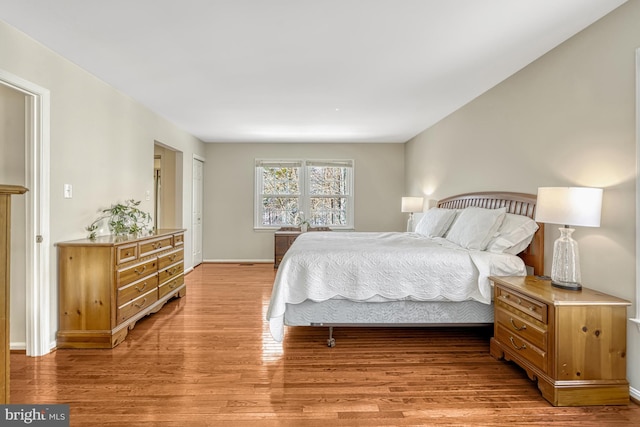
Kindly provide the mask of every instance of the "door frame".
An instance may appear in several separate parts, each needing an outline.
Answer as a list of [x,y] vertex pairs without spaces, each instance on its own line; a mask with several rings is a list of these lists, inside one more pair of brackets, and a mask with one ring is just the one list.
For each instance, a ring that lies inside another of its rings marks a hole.
[[25,94],[26,106],[25,116],[26,120],[26,141],[25,158],[26,168],[25,187],[29,190],[26,194],[26,281],[26,355],[31,356],[41,356],[50,352],[56,341],[50,337],[51,328],[50,245],[50,90],[0,69],[0,84],[7,86]]
[[[194,268],[198,265],[203,262],[202,252],[203,250],[203,234],[202,230],[203,224],[203,217],[200,218],[200,235],[196,236],[196,232],[195,227],[193,227],[195,220],[196,189],[194,188],[193,183],[195,176],[195,169],[193,166],[196,161],[202,162],[202,185],[200,193],[196,196],[199,197],[201,209],[204,205],[204,199],[203,201],[204,193],[203,189],[204,187],[204,165],[207,160],[203,157],[193,153],[192,164],[192,202],[191,217],[192,239],[192,263]],[[199,249],[201,256],[198,263],[196,263],[195,255],[196,243],[200,245]]]

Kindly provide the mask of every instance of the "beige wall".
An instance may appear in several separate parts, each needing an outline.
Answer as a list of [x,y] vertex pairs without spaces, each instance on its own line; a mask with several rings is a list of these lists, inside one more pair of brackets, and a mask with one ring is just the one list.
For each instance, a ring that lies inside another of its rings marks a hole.
[[255,231],[253,227],[254,197],[254,160],[258,158],[271,159],[355,159],[355,227],[357,231],[403,231],[406,219],[400,211],[400,201],[403,194],[404,180],[404,144],[207,144],[205,174],[203,255],[205,260],[273,260],[273,231]]
[[[55,242],[85,237],[84,227],[94,220],[99,210],[116,202],[131,198],[142,201],[141,209],[153,211],[152,200],[146,200],[146,191],[153,191],[153,171],[154,141],[159,141],[183,153],[179,158],[183,161],[181,172],[185,177],[178,177],[184,197],[179,220],[185,228],[189,228],[191,204],[191,159],[194,153],[202,156],[204,149],[203,143],[100,80],[6,24],[0,21],[0,69],[50,90],[51,100],[50,145],[50,208],[51,214],[50,235],[45,237],[49,245],[51,260],[50,282],[51,288],[51,342],[54,341],[57,327],[56,266]],[[73,184],[73,199],[63,199],[63,184]],[[185,252],[186,268],[192,265],[190,250]],[[187,232],[184,243],[190,248],[191,236]],[[19,311],[24,308],[12,306],[12,312],[20,315]]]
[[[408,142],[406,148],[406,188],[411,192],[440,197],[476,190],[506,190],[535,193],[538,186],[595,186],[604,188],[602,226],[596,229],[578,228],[574,234],[580,245],[583,281],[585,285],[635,302],[636,276],[635,231],[635,178],[636,174],[635,123],[635,51],[640,45],[640,1],[632,0],[507,80]],[[628,376],[634,389],[640,391],[640,335],[635,325],[628,323]],[[550,224],[546,230],[546,273],[550,272],[553,240],[559,236],[556,227]],[[634,306],[628,311],[630,318],[636,314]]]

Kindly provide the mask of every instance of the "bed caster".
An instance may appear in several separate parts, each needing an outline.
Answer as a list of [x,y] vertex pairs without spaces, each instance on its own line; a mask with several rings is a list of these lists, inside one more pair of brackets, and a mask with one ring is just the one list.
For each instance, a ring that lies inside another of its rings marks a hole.
[[333,338],[333,328],[331,325],[329,328],[329,337],[327,340],[327,346],[331,348],[335,347],[335,338]]

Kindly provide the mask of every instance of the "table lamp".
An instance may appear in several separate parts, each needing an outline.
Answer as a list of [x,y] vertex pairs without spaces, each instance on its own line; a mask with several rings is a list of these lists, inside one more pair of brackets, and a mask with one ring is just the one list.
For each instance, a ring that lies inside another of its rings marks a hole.
[[573,187],[538,187],[535,221],[545,223],[561,224],[560,237],[554,242],[553,259],[551,275],[551,285],[557,287],[572,290],[578,290],[582,289],[580,270],[578,244],[571,236],[575,230],[569,226],[600,227],[602,198],[603,190],[599,188]]
[[423,212],[423,207],[424,201],[423,197],[402,197],[401,212],[405,213],[409,213],[409,218],[407,224],[407,232],[413,231],[413,214],[416,212]]

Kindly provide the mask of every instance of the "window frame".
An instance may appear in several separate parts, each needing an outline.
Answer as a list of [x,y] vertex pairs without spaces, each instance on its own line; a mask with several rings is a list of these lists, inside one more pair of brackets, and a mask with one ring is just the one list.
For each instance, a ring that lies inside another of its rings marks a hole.
[[347,167],[347,177],[346,194],[339,196],[347,199],[346,216],[346,225],[329,225],[330,228],[336,230],[354,230],[354,211],[355,205],[354,201],[355,161],[352,159],[333,159],[329,160],[319,159],[255,159],[254,166],[254,230],[276,230],[282,227],[295,226],[295,224],[288,225],[284,224],[280,225],[265,225],[261,223],[263,211],[262,199],[264,195],[263,191],[262,168],[272,165],[280,165],[293,167],[300,164],[299,184],[300,194],[298,195],[300,211],[309,214],[311,203],[309,172],[309,168],[314,166],[337,167]]

